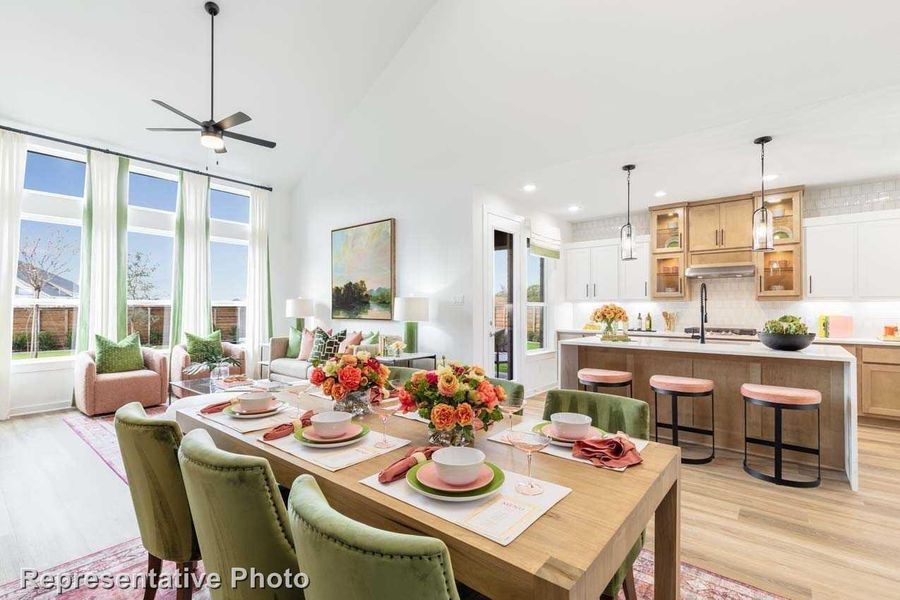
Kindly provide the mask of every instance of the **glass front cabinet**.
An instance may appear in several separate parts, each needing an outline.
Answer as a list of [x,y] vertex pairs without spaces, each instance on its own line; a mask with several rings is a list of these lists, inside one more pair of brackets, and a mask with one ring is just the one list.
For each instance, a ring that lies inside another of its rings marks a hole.
[[684,252],[686,246],[685,207],[680,205],[667,208],[654,208],[650,210],[651,250],[653,254],[664,253],[673,253]]
[[796,298],[802,296],[802,269],[801,260],[802,252],[800,244],[777,246],[772,251],[756,253],[757,283],[757,299]]
[[684,253],[677,254],[656,254],[651,256],[651,264],[652,298],[687,299],[687,289],[684,271],[685,264]]
[[[800,243],[802,234],[802,211],[803,187],[799,188],[787,188],[766,192],[766,206],[772,212],[774,246],[777,246]],[[759,208],[761,204],[759,192],[754,197],[755,208]]]

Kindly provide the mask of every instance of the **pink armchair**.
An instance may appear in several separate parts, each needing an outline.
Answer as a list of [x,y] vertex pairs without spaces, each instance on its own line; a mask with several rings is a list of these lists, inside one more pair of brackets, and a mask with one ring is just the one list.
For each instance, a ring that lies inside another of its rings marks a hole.
[[145,408],[165,403],[168,399],[169,375],[168,358],[165,352],[147,348],[142,348],[145,369],[115,373],[97,374],[94,352],[82,352],[77,354],[75,360],[75,402],[78,409],[85,414],[90,416],[115,412],[120,407],[131,402],[140,402]]
[[[172,381],[185,381],[209,377],[209,372],[206,370],[190,375],[184,373],[184,369],[191,365],[191,360],[185,345],[177,345],[172,349],[171,360],[171,366],[172,370],[171,377]],[[240,361],[240,366],[231,366],[229,370],[232,375],[244,373],[244,366],[246,362],[244,349],[240,345],[227,342],[222,342],[222,349],[224,354]],[[179,398],[183,397],[185,393],[180,388],[173,388],[173,395]]]

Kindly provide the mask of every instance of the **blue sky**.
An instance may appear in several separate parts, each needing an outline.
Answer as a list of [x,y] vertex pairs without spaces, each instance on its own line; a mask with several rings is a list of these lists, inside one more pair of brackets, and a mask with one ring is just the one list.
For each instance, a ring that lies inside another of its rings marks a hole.
[[55,239],[61,233],[61,242],[70,250],[64,254],[63,268],[55,274],[78,284],[80,269],[80,227],[76,226],[45,223],[22,219],[20,227],[20,247],[24,249],[30,240],[40,239],[43,244],[48,240]]
[[218,242],[210,242],[210,262],[211,270],[210,274],[211,298],[212,302],[223,301],[246,300],[247,258],[248,246]]
[[85,175],[85,163],[73,160],[59,158],[33,152],[28,152],[25,177],[25,188],[29,189],[82,197],[84,193]]

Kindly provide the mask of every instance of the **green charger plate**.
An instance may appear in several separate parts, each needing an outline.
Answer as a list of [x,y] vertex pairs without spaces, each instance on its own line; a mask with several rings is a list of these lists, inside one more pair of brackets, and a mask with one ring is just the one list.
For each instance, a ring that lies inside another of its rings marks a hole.
[[[311,440],[303,435],[303,431],[305,431],[306,427],[294,433],[295,438],[307,444],[312,444],[331,445],[337,442],[324,442]],[[365,436],[369,433],[370,429],[366,424],[362,424],[362,430],[355,436],[336,443],[340,443],[353,441]]]
[[449,492],[432,488],[423,484],[417,479],[416,474],[420,468],[433,461],[422,462],[413,467],[407,472],[406,477],[408,484],[415,489],[429,494],[451,498],[461,498],[481,496],[488,494],[500,488],[503,484],[505,480],[505,475],[502,469],[490,462],[484,463],[491,468],[494,473],[494,477],[490,483],[480,488],[462,492]]
[[[534,426],[532,429],[533,432],[538,433],[542,433],[542,429],[547,425],[552,423],[549,421],[542,421]],[[592,426],[590,427],[600,432],[604,436],[608,435],[608,433],[600,428]],[[550,435],[550,437],[555,440],[558,438],[553,438]],[[561,441],[566,441],[564,440],[558,440]]]

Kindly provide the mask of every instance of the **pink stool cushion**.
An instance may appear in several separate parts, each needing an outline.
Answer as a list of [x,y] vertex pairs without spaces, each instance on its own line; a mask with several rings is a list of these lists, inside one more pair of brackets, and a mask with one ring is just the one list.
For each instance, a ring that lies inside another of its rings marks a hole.
[[780,404],[803,405],[813,405],[821,403],[821,393],[817,390],[805,389],[746,383],[741,386],[741,394],[746,397]]
[[653,375],[650,379],[650,387],[673,392],[698,393],[711,392],[714,388],[714,382],[710,380],[685,377],[662,375]]
[[579,380],[594,383],[619,384],[626,384],[632,381],[632,373],[624,371],[620,371],[589,368],[584,368],[579,370],[577,375]]

